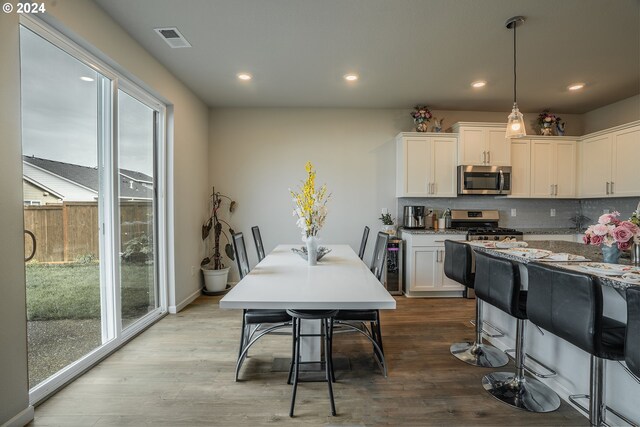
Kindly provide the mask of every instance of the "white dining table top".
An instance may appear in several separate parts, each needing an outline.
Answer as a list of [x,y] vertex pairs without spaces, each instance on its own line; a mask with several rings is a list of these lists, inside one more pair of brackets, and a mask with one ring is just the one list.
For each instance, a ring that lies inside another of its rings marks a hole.
[[396,301],[376,278],[349,245],[324,245],[332,250],[320,260],[316,266],[309,266],[308,262],[290,250],[295,247],[299,249],[300,245],[279,245],[257,265],[220,300],[220,308],[288,309],[396,309]]

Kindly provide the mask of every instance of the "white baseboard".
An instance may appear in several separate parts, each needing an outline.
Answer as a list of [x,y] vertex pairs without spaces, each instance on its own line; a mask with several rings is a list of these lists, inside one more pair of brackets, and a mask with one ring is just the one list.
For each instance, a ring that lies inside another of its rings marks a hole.
[[175,314],[179,312],[196,299],[202,294],[202,288],[198,288],[198,289],[178,304],[171,306],[167,307],[170,314]]
[[34,408],[31,404],[29,406],[2,425],[2,427],[23,427],[33,421],[34,417]]

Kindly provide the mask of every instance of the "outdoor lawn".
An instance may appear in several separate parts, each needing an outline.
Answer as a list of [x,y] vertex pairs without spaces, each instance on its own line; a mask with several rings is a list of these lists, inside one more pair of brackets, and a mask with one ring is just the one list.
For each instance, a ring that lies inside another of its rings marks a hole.
[[[67,365],[93,350],[102,343],[101,330],[99,264],[94,261],[84,263],[30,263],[26,264],[27,282],[27,307],[29,358],[29,378],[31,388]],[[150,306],[154,306],[153,295],[149,296],[149,284],[153,282],[153,266],[142,263],[123,263],[121,271],[122,281],[122,321],[124,327],[148,312]]]

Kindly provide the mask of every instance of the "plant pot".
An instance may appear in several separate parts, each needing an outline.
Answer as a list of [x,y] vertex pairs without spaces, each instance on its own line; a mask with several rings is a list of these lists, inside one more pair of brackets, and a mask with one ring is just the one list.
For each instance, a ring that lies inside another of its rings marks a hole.
[[383,224],[382,227],[382,231],[390,235],[391,236],[395,236],[396,234],[396,227],[394,224],[390,225],[387,225]]
[[615,243],[612,246],[602,245],[603,262],[606,263],[617,264],[619,260],[620,256],[620,251]]
[[205,287],[208,292],[218,292],[222,291],[226,288],[227,284],[228,275],[230,268],[228,267],[218,270],[209,269],[203,268],[201,269],[204,276]]

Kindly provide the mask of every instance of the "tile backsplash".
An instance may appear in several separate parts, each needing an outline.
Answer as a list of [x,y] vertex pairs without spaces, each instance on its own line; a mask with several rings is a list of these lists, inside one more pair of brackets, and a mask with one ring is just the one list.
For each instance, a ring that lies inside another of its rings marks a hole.
[[[628,218],[638,205],[639,198],[587,199],[583,200],[567,199],[523,199],[489,196],[480,196],[467,195],[455,198],[397,198],[398,224],[402,224],[403,207],[409,205],[423,205],[430,209],[435,209],[441,212],[448,208],[455,209],[494,209],[500,212],[499,226],[513,228],[572,228],[576,225],[570,219],[577,214],[582,214],[590,218],[585,224],[595,223],[605,209],[619,211],[624,219]],[[555,217],[550,215],[551,209],[555,209]],[[516,216],[511,216],[512,209],[516,209]]]

